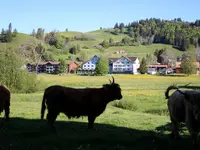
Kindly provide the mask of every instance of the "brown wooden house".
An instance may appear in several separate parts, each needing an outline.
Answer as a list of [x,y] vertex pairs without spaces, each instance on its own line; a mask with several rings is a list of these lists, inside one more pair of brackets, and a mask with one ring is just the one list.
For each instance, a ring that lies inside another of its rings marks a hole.
[[[58,62],[53,61],[49,61],[47,62],[43,62],[38,64],[37,69],[37,73],[52,73],[54,74],[59,72],[60,67],[60,63]],[[27,66],[28,71],[31,72],[32,72],[36,70],[36,65],[34,64],[28,63]]]

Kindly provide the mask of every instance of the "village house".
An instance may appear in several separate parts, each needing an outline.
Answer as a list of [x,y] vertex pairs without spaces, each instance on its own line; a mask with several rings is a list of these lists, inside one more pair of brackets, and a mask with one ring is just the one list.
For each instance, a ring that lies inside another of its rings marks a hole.
[[85,62],[78,68],[77,73],[78,74],[94,74],[94,73],[96,66],[97,62],[99,61],[99,57],[95,55],[96,56],[94,56],[90,59]]
[[67,68],[67,72],[70,73],[77,71],[76,70],[79,66],[79,64],[73,61],[74,62],[69,63]]
[[133,74],[137,74],[138,72],[138,70],[140,66],[139,59],[136,57],[128,57],[122,56],[119,58],[109,58],[109,73],[111,74],[113,73],[118,74],[122,73],[120,74],[129,74],[129,73]]
[[124,50],[118,50],[113,53],[117,54],[126,54],[126,51]]
[[[58,73],[60,68],[60,63],[58,62],[53,61],[49,61],[47,62],[43,62],[38,64],[37,68],[37,73]],[[29,72],[31,72],[36,71],[36,65],[34,64],[29,63],[26,65]]]
[[152,65],[147,65],[147,73],[150,74],[156,74],[157,72],[161,72],[160,73],[167,70],[168,66],[169,65],[155,64],[150,64]]

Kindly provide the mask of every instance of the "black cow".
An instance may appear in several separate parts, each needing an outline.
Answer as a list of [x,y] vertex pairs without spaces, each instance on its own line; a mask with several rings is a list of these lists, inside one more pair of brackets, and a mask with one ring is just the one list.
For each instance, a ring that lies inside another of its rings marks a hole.
[[[172,123],[172,131],[171,136],[174,137],[179,137],[179,131],[178,127],[180,122],[186,123],[186,125],[189,131],[192,136],[193,140],[193,145],[195,148],[198,147],[198,141],[197,141],[199,137],[198,136],[200,129],[200,110],[196,104],[195,101],[198,101],[197,105],[198,103],[199,105],[200,94],[199,92],[192,90],[181,91],[178,87],[172,85],[168,87],[165,93],[166,99],[168,99],[168,108],[170,116],[170,119]],[[173,90],[171,89],[176,89],[176,91],[170,96],[168,95],[170,90]]]
[[52,126],[60,112],[64,113],[68,118],[75,117],[79,118],[81,116],[87,116],[88,118],[88,128],[92,130],[95,119],[95,118],[102,114],[106,108],[107,104],[112,101],[118,99],[118,100],[122,99],[122,97],[120,85],[114,82],[114,78],[112,76],[113,80],[113,81],[110,80],[110,84],[104,84],[103,87],[99,88],[76,88],[66,87],[58,85],[54,85],[47,88],[44,93],[43,98],[41,112],[41,119],[45,118],[44,117],[45,107],[46,109],[45,103],[47,106],[48,111],[47,118],[48,121]]
[[5,117],[7,121],[9,120],[10,108],[10,94],[11,96],[10,92],[6,86],[2,85],[0,85],[0,115],[1,113],[1,112],[5,111]]

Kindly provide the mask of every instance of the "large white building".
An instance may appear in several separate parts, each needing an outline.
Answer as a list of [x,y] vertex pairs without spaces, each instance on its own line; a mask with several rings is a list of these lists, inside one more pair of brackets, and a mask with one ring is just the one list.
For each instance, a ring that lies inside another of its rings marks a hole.
[[90,59],[82,64],[77,71],[78,74],[89,74],[87,73],[92,74],[93,74],[96,67],[97,62],[99,61],[99,57],[95,55],[96,56],[94,56]]
[[126,73],[137,74],[138,72],[138,70],[140,66],[139,59],[136,57],[128,57],[122,56],[119,58],[109,58],[109,73]]

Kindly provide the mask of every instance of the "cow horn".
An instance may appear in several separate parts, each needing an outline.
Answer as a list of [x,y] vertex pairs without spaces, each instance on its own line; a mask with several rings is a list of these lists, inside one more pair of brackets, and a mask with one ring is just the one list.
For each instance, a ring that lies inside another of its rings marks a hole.
[[115,81],[114,77],[112,75],[113,82],[112,83],[116,82]]

